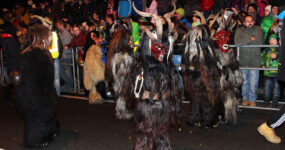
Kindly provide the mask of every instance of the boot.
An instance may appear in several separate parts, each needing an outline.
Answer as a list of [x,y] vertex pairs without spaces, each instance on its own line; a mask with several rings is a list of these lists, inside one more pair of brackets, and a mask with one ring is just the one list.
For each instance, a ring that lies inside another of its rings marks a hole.
[[264,123],[257,128],[258,132],[266,138],[266,140],[272,143],[278,144],[281,143],[281,138],[276,135],[274,131],[274,129],[269,127],[266,122]]
[[264,101],[263,105],[264,107],[268,107],[270,103],[269,104],[270,98],[268,97],[264,97]]
[[278,106],[279,98],[277,97],[273,97],[272,102],[272,107],[274,108],[278,108]]

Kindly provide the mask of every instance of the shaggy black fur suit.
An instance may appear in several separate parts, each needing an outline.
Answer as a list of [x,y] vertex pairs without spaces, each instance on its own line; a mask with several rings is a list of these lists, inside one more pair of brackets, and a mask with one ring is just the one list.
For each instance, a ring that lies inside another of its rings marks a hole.
[[56,120],[56,111],[57,101],[56,92],[54,86],[54,67],[52,58],[48,50],[32,49],[30,52],[26,52],[19,56],[17,69],[20,73],[20,84],[16,88],[15,95],[15,99],[16,107],[21,116],[23,117],[25,125],[24,130],[24,147],[43,147],[53,140],[53,138],[57,135],[58,131],[58,124]]

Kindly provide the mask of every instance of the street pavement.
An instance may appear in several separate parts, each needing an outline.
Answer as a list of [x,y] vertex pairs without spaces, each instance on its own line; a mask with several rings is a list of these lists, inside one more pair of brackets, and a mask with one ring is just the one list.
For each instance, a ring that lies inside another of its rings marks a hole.
[[[98,105],[90,105],[87,101],[78,99],[66,98],[60,98],[58,106],[57,117],[60,123],[60,135],[47,147],[42,150],[130,150],[133,148],[134,138],[134,124],[133,120],[119,120],[115,118],[115,105],[112,103],[106,103]],[[274,114],[275,111],[265,110],[242,109],[242,112],[239,112],[239,121],[237,125],[221,125],[215,129],[207,130],[194,127],[190,127],[185,123],[189,107],[189,104],[183,104],[183,122],[181,127],[172,127],[170,134],[173,150],[285,150],[285,129],[284,126],[276,130],[277,134],[281,137],[284,142],[278,145],[269,143],[261,136],[257,132],[256,128],[267,119]],[[20,146],[23,141],[23,131],[24,123],[13,105],[7,105],[3,103],[3,95],[0,94],[0,149],[11,150],[22,150]]]

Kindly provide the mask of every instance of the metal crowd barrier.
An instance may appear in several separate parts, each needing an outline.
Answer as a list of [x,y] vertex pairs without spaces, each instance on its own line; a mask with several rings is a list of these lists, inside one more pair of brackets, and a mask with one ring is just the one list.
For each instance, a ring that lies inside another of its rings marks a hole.
[[[81,87],[80,84],[80,66],[76,63],[75,62],[76,68],[76,81],[75,79],[77,92],[79,95]],[[76,47],[75,50],[75,60],[77,60],[79,58],[78,53],[78,51],[84,48],[85,47]]]
[[[237,58],[239,61],[240,53],[240,48],[273,48],[271,47],[276,48],[281,47],[278,45],[229,45],[229,47],[236,48],[237,48]],[[268,70],[266,71],[274,70],[278,71],[278,69],[272,68],[261,68],[245,67],[240,67],[240,69],[247,70],[264,70],[262,71]],[[280,109],[278,108],[274,108],[262,107],[258,107],[242,106],[241,105],[238,107],[243,108],[257,109],[268,110],[272,110],[277,111]],[[277,103],[281,104],[285,104],[285,102],[280,102],[280,101]],[[264,101],[260,100],[258,100],[256,101],[261,103]]]
[[[240,53],[240,48],[273,48],[271,47],[276,48],[280,47],[278,46],[280,45],[229,45],[229,47],[236,48],[237,48],[237,58],[239,61]],[[279,69],[269,68],[252,68],[244,67],[240,67],[240,69],[249,70],[249,69],[254,70],[277,70]]]
[[[69,63],[65,64],[59,64],[62,66],[68,66],[72,67],[73,82],[73,92],[76,93],[77,93],[77,85],[75,71],[76,65],[75,60],[75,56],[74,49],[72,48],[70,48],[70,53],[66,53],[69,54],[71,54],[72,59],[70,60],[73,60]],[[63,92],[65,92],[64,90]]]

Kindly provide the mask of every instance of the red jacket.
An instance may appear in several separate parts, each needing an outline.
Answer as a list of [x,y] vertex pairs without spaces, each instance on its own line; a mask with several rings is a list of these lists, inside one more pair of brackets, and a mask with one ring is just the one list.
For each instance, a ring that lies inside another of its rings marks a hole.
[[203,11],[211,11],[214,4],[214,1],[212,0],[201,0],[200,6],[200,10]]
[[69,44],[65,46],[72,47],[83,47],[85,44],[86,39],[86,35],[84,31],[81,31],[79,35],[77,37],[73,37],[73,38],[70,44]]

